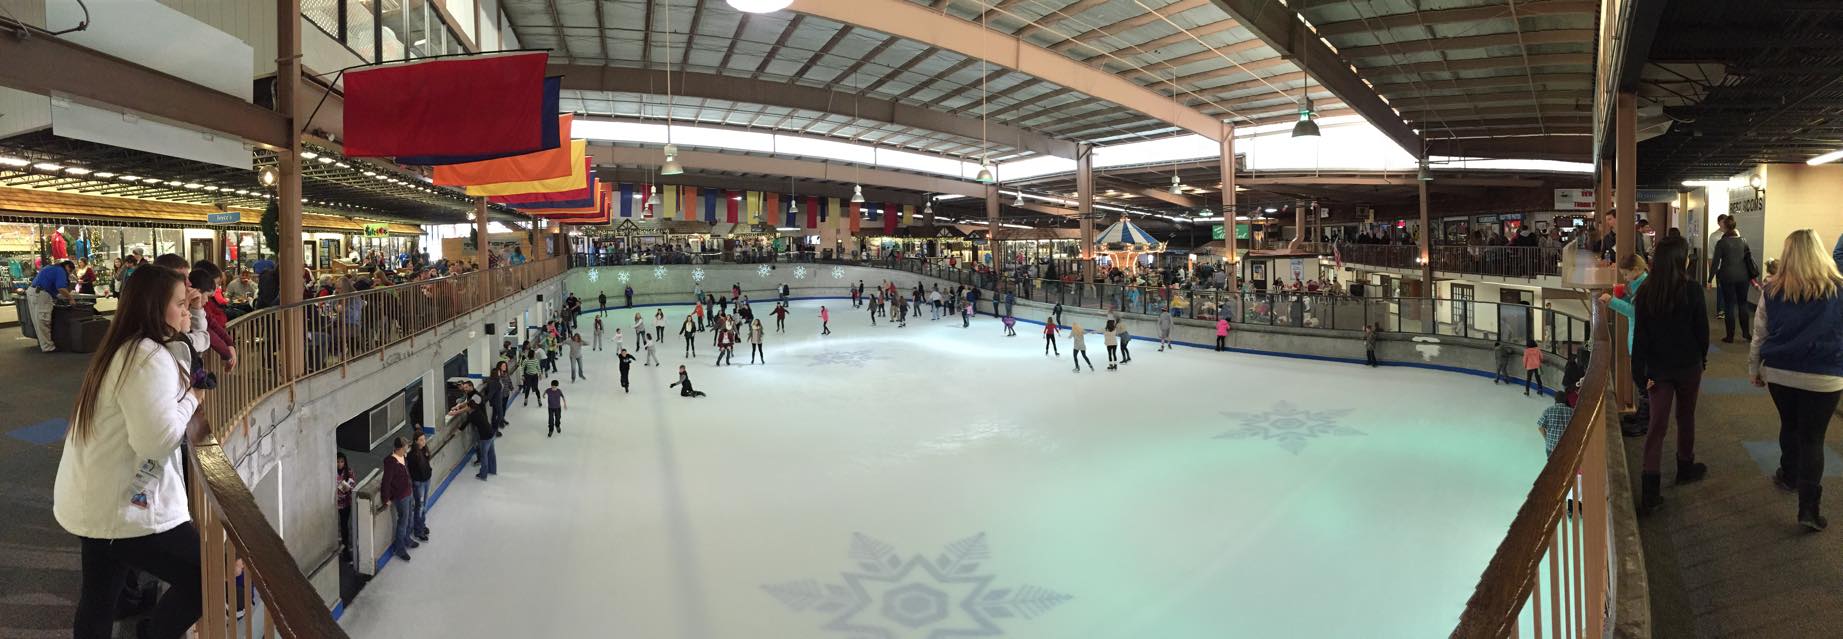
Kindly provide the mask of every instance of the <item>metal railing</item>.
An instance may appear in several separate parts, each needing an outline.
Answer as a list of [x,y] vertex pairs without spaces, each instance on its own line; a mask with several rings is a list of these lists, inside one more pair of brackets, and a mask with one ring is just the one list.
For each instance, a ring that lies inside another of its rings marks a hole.
[[[1504,277],[1531,278],[1546,276],[1559,276],[1562,249],[1557,247],[1458,246],[1433,246],[1432,253],[1434,271]],[[1419,248],[1412,245],[1385,245],[1343,244],[1338,246],[1338,251],[1345,263],[1399,269],[1416,270],[1422,267],[1418,262]]]
[[[1600,638],[1605,634],[1610,612],[1608,597],[1616,573],[1609,560],[1612,501],[1609,486],[1607,442],[1608,400],[1612,341],[1605,321],[1593,325],[1594,347],[1568,428],[1546,463],[1484,573],[1450,637],[1457,639],[1520,637],[1526,635],[1539,639],[1546,637]],[[1606,318],[1604,307],[1596,310],[1595,317]]]
[[386,348],[473,311],[564,273],[568,260],[555,258],[518,265],[308,300],[284,306],[259,309],[229,322],[239,361],[235,368],[226,368],[220,357],[206,357],[206,368],[217,377],[218,387],[206,395],[198,417],[209,421],[212,439],[194,446],[191,464],[191,512],[201,538],[204,611],[197,626],[200,638],[263,637],[331,639],[345,636],[261,511],[220,443],[239,428],[248,437],[250,411],[274,393],[293,393],[295,383],[320,374],[345,374],[349,364],[367,357],[382,358]]

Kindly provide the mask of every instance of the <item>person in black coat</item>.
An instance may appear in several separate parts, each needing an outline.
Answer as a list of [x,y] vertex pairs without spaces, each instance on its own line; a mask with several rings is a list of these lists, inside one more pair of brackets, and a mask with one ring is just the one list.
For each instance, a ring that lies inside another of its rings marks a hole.
[[1699,481],[1706,475],[1707,466],[1695,461],[1695,415],[1697,396],[1709,346],[1709,321],[1702,287],[1688,274],[1689,251],[1687,242],[1681,237],[1666,239],[1656,247],[1649,278],[1636,294],[1632,362],[1634,369],[1645,371],[1649,382],[1650,428],[1645,445],[1639,512],[1645,515],[1661,506],[1660,473],[1662,449],[1673,407],[1677,415],[1677,484]]
[[279,299],[279,268],[270,268],[258,275],[258,292],[252,308],[261,308],[277,306]]

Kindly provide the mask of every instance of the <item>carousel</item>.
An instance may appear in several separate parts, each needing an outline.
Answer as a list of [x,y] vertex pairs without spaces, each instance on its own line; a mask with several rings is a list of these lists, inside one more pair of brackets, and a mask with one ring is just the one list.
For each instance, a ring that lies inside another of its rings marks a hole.
[[1142,265],[1149,265],[1155,255],[1164,252],[1165,245],[1131,221],[1123,218],[1097,235],[1094,241],[1094,248],[1097,265],[1109,268],[1117,268],[1129,275],[1133,273]]

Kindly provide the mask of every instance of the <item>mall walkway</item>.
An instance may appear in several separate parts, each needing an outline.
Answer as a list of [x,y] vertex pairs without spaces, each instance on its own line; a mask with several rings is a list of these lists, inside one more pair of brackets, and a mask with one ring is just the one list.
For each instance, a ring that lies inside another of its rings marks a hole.
[[[1653,604],[1654,637],[1667,638],[1744,637],[1758,639],[1836,636],[1843,623],[1843,523],[1823,533],[1807,534],[1795,522],[1796,496],[1776,489],[1770,480],[1778,462],[1777,414],[1766,390],[1751,386],[1746,375],[1747,345],[1720,343],[1721,325],[1716,322],[1697,415],[1697,457],[1711,468],[1708,480],[1684,487],[1670,486],[1674,473],[1674,431],[1664,454],[1665,507],[1641,523]],[[1827,437],[1825,510],[1832,521],[1843,522],[1843,487],[1835,478],[1843,475],[1843,428],[1833,423]],[[1626,451],[1634,489],[1642,459],[1642,438],[1627,439]]]
[[0,440],[0,523],[0,585],[0,637],[24,639],[68,637],[79,583],[77,541],[56,524],[51,511],[53,484],[70,407],[89,356],[65,353],[41,354],[34,341],[24,338],[17,327],[0,328]]

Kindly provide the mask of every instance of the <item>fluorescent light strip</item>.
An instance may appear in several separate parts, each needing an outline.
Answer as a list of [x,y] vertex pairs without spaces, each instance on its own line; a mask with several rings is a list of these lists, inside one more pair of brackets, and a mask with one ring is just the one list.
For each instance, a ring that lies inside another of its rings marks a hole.
[[1833,162],[1843,158],[1843,149],[1831,152],[1807,160],[1807,165],[1820,165]]

